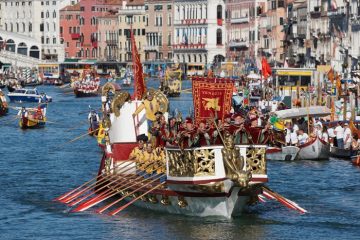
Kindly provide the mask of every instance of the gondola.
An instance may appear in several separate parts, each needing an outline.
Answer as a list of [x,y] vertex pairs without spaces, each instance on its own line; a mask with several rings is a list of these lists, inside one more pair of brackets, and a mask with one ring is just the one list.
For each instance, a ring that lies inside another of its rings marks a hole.
[[343,149],[333,146],[330,149],[330,156],[333,157],[341,159],[351,159],[351,158],[355,153],[356,155],[355,151],[354,151],[350,149]]
[[28,114],[22,114],[20,120],[19,119],[19,124],[20,128],[25,129],[42,128],[45,126],[46,122],[46,117],[44,113],[46,111],[39,108],[35,108],[37,109],[26,109],[27,113]]

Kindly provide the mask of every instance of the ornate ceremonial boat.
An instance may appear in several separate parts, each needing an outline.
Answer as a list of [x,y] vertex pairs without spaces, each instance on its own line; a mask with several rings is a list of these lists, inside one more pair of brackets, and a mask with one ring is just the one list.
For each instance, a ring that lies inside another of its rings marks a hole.
[[22,129],[37,128],[41,128],[45,126],[46,122],[46,117],[41,109],[27,109],[28,113],[27,116],[21,116],[20,120],[19,121],[19,125]]
[[292,161],[297,159],[300,148],[295,146],[285,146],[285,147],[278,148],[280,147],[269,147],[266,151],[266,156],[267,160],[277,160],[288,161]]
[[96,76],[93,75],[93,73],[84,70],[83,75],[81,80],[75,80],[72,84],[74,91],[75,96],[78,97],[89,97],[98,96],[99,92],[100,84],[100,78]]

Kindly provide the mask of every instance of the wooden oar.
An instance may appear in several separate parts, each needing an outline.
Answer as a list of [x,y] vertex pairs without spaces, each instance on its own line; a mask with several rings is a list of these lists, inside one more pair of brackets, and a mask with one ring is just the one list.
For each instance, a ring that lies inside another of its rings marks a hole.
[[[108,174],[106,173],[102,173],[101,175],[97,175],[97,176],[93,178],[76,188],[58,197],[54,199],[54,201],[58,201],[63,199],[74,193],[87,185],[94,181],[95,181],[99,180],[97,179],[104,176]],[[110,172],[111,171],[122,166],[122,165],[126,163],[122,163],[117,166],[115,166],[112,168],[110,168]]]
[[[119,188],[123,187],[129,183],[122,184],[126,181],[134,181],[139,179],[146,175],[147,174],[146,172],[142,175],[141,175],[134,179],[130,179],[125,176],[134,175],[132,174],[128,174],[120,177],[124,179],[119,183],[118,183],[114,186],[110,188],[105,191],[101,192],[100,194],[84,203],[83,204],[89,203],[104,195],[109,194],[114,191],[114,188]],[[87,194],[89,195],[85,198],[80,199],[83,200],[87,198],[87,197],[92,195],[95,193],[90,193],[92,194]],[[153,164],[148,164],[148,168],[145,169],[147,169]],[[81,201],[77,201],[78,204]],[[118,181],[116,180],[111,183]],[[72,204],[72,206],[74,205],[76,204]],[[118,175],[115,176],[118,177]],[[108,183],[107,185],[109,185]]]
[[[107,181],[113,180],[116,176],[117,178],[118,173],[115,174],[103,177],[104,178],[99,181],[96,181],[90,185],[85,188],[62,200],[61,201],[61,202],[66,203],[68,203],[72,201],[76,198],[96,187],[97,185],[102,184]],[[134,162],[129,162],[121,169],[121,173],[126,172],[124,171],[128,171],[132,168],[129,169],[127,167]]]
[[[73,206],[85,200],[91,196],[99,192],[103,189],[118,181],[118,179],[119,175],[125,172],[129,171],[135,167],[136,166],[130,166],[130,168],[128,168],[119,173],[117,173],[113,175],[108,179],[105,181],[109,181],[108,183],[103,186],[102,186],[94,191],[92,191],[99,183],[96,183],[93,187],[86,190],[80,194],[66,202],[69,206]],[[91,192],[82,197],[78,199],[75,198],[79,196],[80,196],[84,193],[89,192],[87,191],[91,191]],[[103,194],[102,192],[101,194]]]
[[83,121],[82,120],[81,125],[77,125],[76,127],[69,128],[65,130],[65,132],[69,132],[70,131],[78,128],[88,123],[88,121]]
[[[101,194],[83,203],[73,210],[71,211],[74,212],[79,212],[84,211],[88,209],[97,204],[101,203],[101,202],[118,194],[118,191],[124,191],[132,187],[140,184],[147,180],[148,179],[143,179],[143,180],[137,183],[137,182],[124,188],[125,189],[119,189],[119,188],[112,190],[111,188],[111,191],[105,194]],[[127,185],[128,185],[128,183],[124,184]],[[158,170],[160,168],[159,166]],[[157,170],[156,168],[155,172]]]
[[[154,182],[164,176],[164,174],[160,174],[160,176],[154,179],[147,183],[127,194],[126,194],[117,200],[103,207],[96,210],[96,212],[101,214],[103,212],[117,203],[121,201],[132,194],[136,193],[138,191],[146,186],[147,186],[153,182]],[[158,173],[157,176],[159,175]]]
[[109,213],[110,216],[113,216],[117,214],[122,211],[135,202],[146,195],[150,193],[156,189],[160,187],[166,183],[167,182],[163,182],[161,183],[160,183],[147,191],[141,195],[133,199],[126,204],[122,206],[117,209],[116,209]]

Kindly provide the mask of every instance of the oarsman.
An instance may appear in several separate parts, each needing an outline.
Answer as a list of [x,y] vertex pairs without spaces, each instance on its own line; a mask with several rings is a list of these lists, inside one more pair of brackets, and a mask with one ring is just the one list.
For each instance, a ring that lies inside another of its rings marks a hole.
[[169,119],[169,125],[161,130],[161,137],[163,141],[164,141],[166,146],[175,146],[179,143],[176,142],[177,134],[178,134],[177,125],[176,119],[173,117]]
[[145,149],[144,147],[147,141],[148,141],[148,137],[144,134],[142,134],[138,136],[137,137],[138,146],[133,149],[129,156],[129,160],[136,161],[137,161],[138,170],[139,168],[141,171],[143,163],[141,162],[143,158],[143,154]]
[[248,143],[248,140],[246,131],[244,125],[244,119],[241,114],[237,113],[238,114],[234,114],[233,119],[234,117],[234,123],[230,128],[230,133],[233,134],[235,144],[244,144]]
[[203,146],[208,146],[211,144],[212,140],[212,136],[209,135],[210,129],[207,129],[206,126],[206,121],[201,121],[203,122],[200,122],[198,127],[197,132],[194,139],[194,145],[198,147]]
[[28,112],[26,108],[24,107],[22,107],[19,111],[17,115],[22,117],[27,118],[28,116]]
[[145,150],[143,151],[142,158],[141,162],[143,163],[143,170],[148,174],[147,177],[150,177],[156,169],[155,168],[155,162],[156,162],[158,158],[153,149],[153,147],[151,143],[147,143],[145,146]]
[[192,147],[194,143],[194,139],[196,134],[196,129],[193,124],[193,122],[191,118],[186,118],[185,123],[185,129],[179,132],[178,136],[179,140],[180,147],[183,149]]
[[160,145],[164,146],[166,142],[162,141],[162,129],[166,127],[166,122],[164,122],[164,118],[165,119],[162,112],[159,111],[155,113],[156,120],[153,122],[152,127],[150,130],[151,135],[152,137],[151,142],[154,146],[158,146]]

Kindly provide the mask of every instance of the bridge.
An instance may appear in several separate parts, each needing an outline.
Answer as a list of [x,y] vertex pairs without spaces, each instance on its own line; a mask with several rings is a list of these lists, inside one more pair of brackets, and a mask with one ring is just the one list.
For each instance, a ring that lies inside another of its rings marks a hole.
[[37,67],[38,64],[45,63],[45,61],[41,60],[41,43],[35,39],[21,34],[0,30],[0,61],[4,63],[10,63],[14,66],[23,67]]

